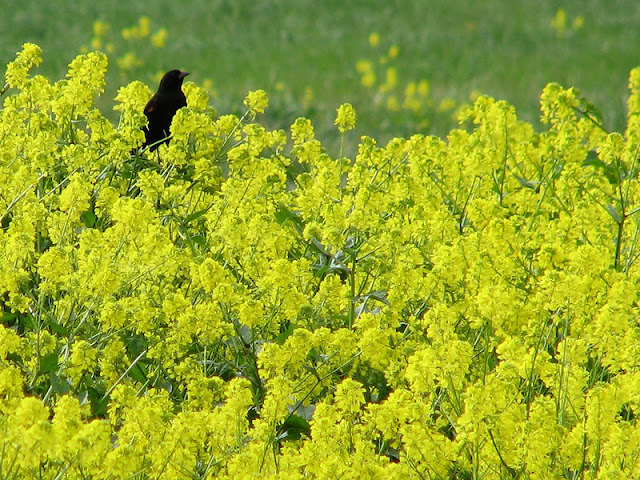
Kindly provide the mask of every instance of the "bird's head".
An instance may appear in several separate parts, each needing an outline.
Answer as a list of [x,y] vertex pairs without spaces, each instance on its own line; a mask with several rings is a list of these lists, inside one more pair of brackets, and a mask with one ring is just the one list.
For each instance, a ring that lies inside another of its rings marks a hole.
[[184,77],[190,74],[184,71],[178,70],[171,70],[165,74],[161,80],[159,90],[172,90],[179,89],[183,82]]

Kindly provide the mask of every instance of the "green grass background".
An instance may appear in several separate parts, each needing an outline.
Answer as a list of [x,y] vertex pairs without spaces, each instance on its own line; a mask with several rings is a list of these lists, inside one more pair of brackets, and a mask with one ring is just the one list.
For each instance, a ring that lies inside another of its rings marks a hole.
[[[2,0],[0,20],[0,63],[7,64],[25,41],[35,42],[44,49],[44,61],[38,71],[55,80],[63,77],[69,61],[91,42],[93,21],[99,19],[111,25],[107,40],[113,41],[115,53],[111,55],[107,90],[98,105],[112,118],[113,97],[118,87],[136,78],[146,82],[155,90],[157,73],[178,67],[194,73],[188,78],[197,83],[209,78],[217,95],[210,100],[220,113],[240,112],[246,91],[261,88],[268,91],[272,103],[266,121],[275,127],[287,127],[299,116],[311,117],[323,141],[338,135],[332,125],[336,108],[343,102],[352,102],[360,117],[353,139],[365,134],[384,140],[396,135],[411,135],[414,124],[372,102],[372,91],[361,86],[355,66],[360,58],[375,61],[394,44],[400,49],[395,61],[401,83],[426,79],[430,82],[434,104],[449,96],[459,103],[468,102],[473,90],[512,102],[523,119],[537,122],[539,96],[545,84],[552,81],[577,88],[602,111],[607,129],[624,129],[628,71],[640,63],[640,4],[637,0],[595,1],[454,0],[408,1],[354,0],[284,0],[264,1],[238,0],[80,1]],[[165,27],[169,34],[165,48],[153,49],[148,42],[127,43],[119,32],[136,23],[141,15],[150,17],[152,30]],[[569,25],[578,14],[585,18],[583,27],[560,36],[550,25],[559,8],[565,9]],[[116,66],[115,58],[131,50],[144,60],[144,65],[123,75]],[[436,117],[425,133],[444,134],[455,125],[450,112]],[[377,52],[371,49],[367,38],[374,31],[382,38]],[[305,89],[313,90],[313,101],[304,103]]]

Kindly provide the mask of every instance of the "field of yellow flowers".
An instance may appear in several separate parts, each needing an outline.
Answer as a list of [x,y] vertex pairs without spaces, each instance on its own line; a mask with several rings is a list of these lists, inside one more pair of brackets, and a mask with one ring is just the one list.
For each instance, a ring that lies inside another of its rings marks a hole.
[[[443,138],[417,135],[378,145],[374,138],[361,137],[355,158],[329,154],[315,137],[312,122],[300,117],[287,131],[269,131],[256,120],[269,103],[263,91],[249,92],[244,116],[217,115],[204,90],[189,82],[184,86],[189,105],[174,117],[172,142],[155,153],[130,153],[142,142],[143,108],[152,91],[139,81],[121,88],[116,98],[120,121],[114,126],[93,104],[104,87],[107,58],[98,52],[81,55],[72,62],[66,79],[53,83],[28,71],[42,60],[39,46],[28,44],[7,67],[0,118],[0,479],[249,479],[517,479],[640,478],[640,331],[637,286],[640,279],[640,69],[631,72],[627,131],[608,133],[576,91],[550,83],[541,95],[542,133],[518,119],[511,105],[483,96],[460,114],[460,127]],[[335,125],[343,139],[356,124],[356,111],[347,103],[338,109]]]

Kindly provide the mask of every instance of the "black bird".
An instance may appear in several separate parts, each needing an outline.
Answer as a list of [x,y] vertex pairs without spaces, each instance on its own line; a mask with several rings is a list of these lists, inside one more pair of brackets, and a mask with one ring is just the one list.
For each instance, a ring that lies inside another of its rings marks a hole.
[[143,127],[145,135],[145,141],[143,147],[150,146],[149,150],[154,151],[158,148],[160,144],[169,142],[170,126],[173,118],[177,110],[187,105],[185,96],[181,89],[184,78],[190,73],[179,70],[171,70],[164,75],[160,82],[158,90],[155,95],[151,98],[144,109],[144,113],[148,119],[148,126]]

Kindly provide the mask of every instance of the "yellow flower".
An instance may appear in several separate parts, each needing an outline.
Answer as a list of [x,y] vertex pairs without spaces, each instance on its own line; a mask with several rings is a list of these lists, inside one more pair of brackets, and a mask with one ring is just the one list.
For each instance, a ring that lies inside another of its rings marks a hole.
[[100,20],[96,20],[93,24],[93,32],[96,37],[102,37],[106,35],[108,31],[110,26],[106,23]]
[[123,70],[131,70],[143,64],[143,62],[138,58],[134,52],[128,52],[121,57],[117,59],[117,63],[119,67]]
[[575,32],[576,31],[583,27],[584,23],[584,18],[582,15],[577,15],[572,23],[572,28]]
[[8,329],[4,326],[0,324],[0,360],[4,358],[7,354],[15,352],[19,347],[21,343],[21,338],[12,330]]
[[311,86],[306,86],[304,91],[303,102],[303,107],[306,109],[310,108],[315,97],[313,89]]
[[138,27],[138,34],[140,38],[143,38],[149,36],[150,32],[150,21],[149,17],[145,16],[143,16],[139,18]]
[[361,80],[361,84],[365,87],[369,88],[374,86],[376,82],[377,78],[374,72],[370,71],[362,75]]
[[369,44],[372,48],[376,48],[378,45],[380,41],[380,35],[376,32],[374,32],[370,34],[368,39],[369,43]]
[[362,406],[365,402],[363,385],[361,383],[349,378],[347,378],[337,385],[335,397],[336,406],[344,412],[344,414],[350,417],[358,416]]
[[27,470],[36,469],[48,450],[51,446],[51,440],[49,436],[50,425],[48,421],[49,414],[49,410],[40,399],[33,397],[25,397],[20,402],[18,406],[8,418],[9,436],[7,439],[10,440],[12,447],[19,451],[29,451],[30,455],[20,455],[18,463],[23,469]]
[[69,359],[69,365],[65,370],[69,379],[76,384],[80,381],[84,373],[93,371],[97,366],[98,351],[89,343],[84,340],[77,340],[72,346],[71,351],[71,355]]
[[361,74],[363,74],[371,71],[372,69],[372,64],[369,60],[365,60],[361,59],[356,64],[356,71]]
[[381,93],[385,93],[391,91],[398,85],[397,70],[395,67],[388,67],[386,70],[386,76],[384,84],[380,85],[379,90]]
[[443,98],[438,106],[437,110],[440,112],[444,112],[449,111],[455,109],[457,105],[455,100],[451,98],[447,97]]
[[80,173],[76,173],[71,176],[69,184],[63,191],[60,196],[60,210],[64,212],[69,212],[77,214],[86,210],[89,208],[89,202],[93,187],[86,177]]
[[245,99],[244,103],[252,114],[254,116],[258,113],[263,113],[268,105],[268,99],[265,90],[250,91]]
[[563,8],[559,8],[556,12],[555,17],[552,19],[551,24],[552,27],[556,32],[559,36],[563,36],[566,32],[567,20],[566,12]]
[[314,128],[310,120],[303,118],[297,118],[290,128],[291,128],[291,135],[294,142],[300,144],[313,140],[315,137],[315,133]]
[[356,114],[355,110],[351,104],[346,103],[337,108],[337,115],[334,124],[338,126],[338,130],[342,133],[344,133],[355,128],[356,122]]
[[5,78],[8,85],[13,88],[21,88],[27,79],[29,70],[35,66],[38,66],[42,61],[42,51],[40,47],[32,43],[25,43],[21,52],[18,52],[15,60],[9,63],[5,74]]
[[400,105],[397,96],[393,95],[389,95],[387,98],[386,105],[387,109],[394,112],[399,110],[400,109]]
[[166,41],[168,34],[167,29],[163,28],[154,33],[151,37],[151,41],[152,45],[156,48],[161,48],[165,46]]
[[150,35],[150,20],[148,16],[143,16],[139,18],[138,24],[132,27],[128,28],[122,30],[122,36],[125,40],[132,39],[142,39]]

